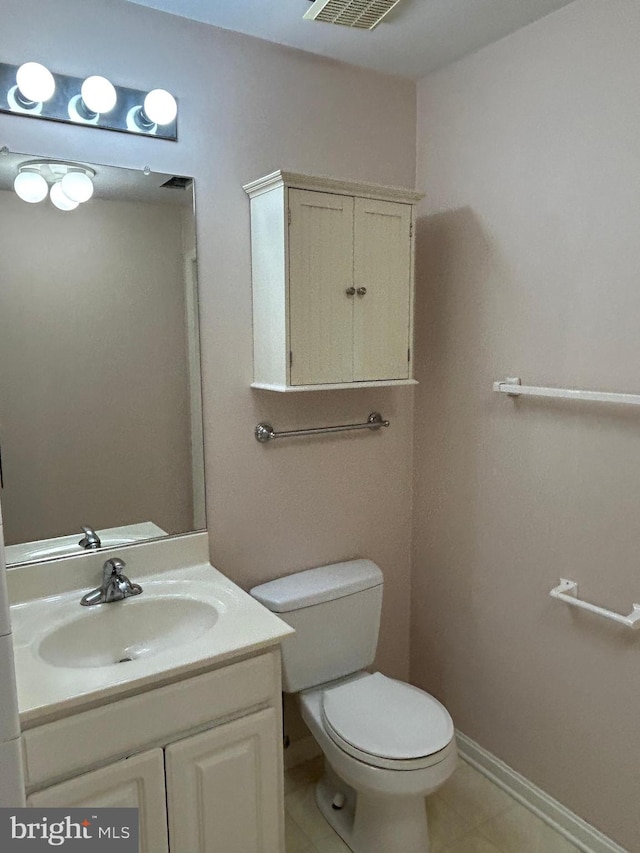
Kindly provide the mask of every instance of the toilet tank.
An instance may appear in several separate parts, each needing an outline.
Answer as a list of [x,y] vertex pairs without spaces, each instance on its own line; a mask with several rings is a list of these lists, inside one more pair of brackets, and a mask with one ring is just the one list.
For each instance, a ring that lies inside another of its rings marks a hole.
[[370,665],[374,659],[377,645],[383,590],[383,576],[379,567],[370,560],[359,559],[307,570],[284,577],[253,588],[250,594],[295,629],[296,633],[284,639],[282,645],[283,669],[283,688],[285,692],[297,692],[356,672]]

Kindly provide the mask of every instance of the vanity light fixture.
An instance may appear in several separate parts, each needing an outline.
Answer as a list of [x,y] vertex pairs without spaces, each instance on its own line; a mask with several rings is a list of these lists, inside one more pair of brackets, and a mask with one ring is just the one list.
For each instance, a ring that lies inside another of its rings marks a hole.
[[69,115],[72,120],[94,124],[99,121],[100,116],[111,112],[117,104],[117,92],[114,86],[107,78],[98,75],[94,75],[85,79],[81,86],[80,93],[71,98],[68,105]]
[[54,77],[46,67],[36,62],[26,62],[17,68],[15,76],[15,86],[10,90],[9,95],[13,100],[19,110],[31,112],[41,110],[43,103],[49,101],[54,94],[56,87]]
[[94,75],[78,78],[49,71],[43,64],[30,61],[18,66],[0,63],[0,112],[9,113],[154,137],[173,141],[177,141],[177,103],[175,97],[165,89],[157,88],[148,91],[131,89],[115,85],[104,76]]
[[44,160],[31,160],[20,164],[13,188],[21,199],[29,203],[39,203],[49,195],[52,204],[62,211],[70,211],[76,209],[80,204],[89,200],[93,194],[94,188],[92,178],[96,176],[94,170],[82,164]]
[[146,132],[151,132],[159,126],[164,126],[173,122],[177,115],[177,104],[174,97],[167,91],[162,89],[154,89],[145,96],[142,106],[136,106],[129,111],[127,118],[127,124],[130,129]]

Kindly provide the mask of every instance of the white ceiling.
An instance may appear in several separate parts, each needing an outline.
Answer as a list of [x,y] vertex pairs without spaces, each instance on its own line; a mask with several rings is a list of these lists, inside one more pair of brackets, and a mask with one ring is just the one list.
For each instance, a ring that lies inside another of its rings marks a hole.
[[371,69],[418,79],[432,71],[480,48],[568,4],[573,0],[402,0],[377,28],[370,31],[305,20],[302,15],[310,8],[310,0],[128,0],[135,3],[325,56]]

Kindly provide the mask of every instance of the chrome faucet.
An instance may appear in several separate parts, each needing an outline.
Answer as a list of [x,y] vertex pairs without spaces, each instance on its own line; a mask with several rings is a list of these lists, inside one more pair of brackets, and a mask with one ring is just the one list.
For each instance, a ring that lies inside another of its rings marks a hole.
[[85,535],[78,543],[79,546],[85,549],[94,550],[101,548],[101,541],[97,533],[92,527],[83,525],[82,530]]
[[128,597],[140,594],[142,590],[141,586],[130,581],[123,573],[125,565],[124,561],[118,558],[112,558],[105,562],[103,568],[103,578],[101,586],[84,595],[81,600],[81,605],[87,606],[118,601]]

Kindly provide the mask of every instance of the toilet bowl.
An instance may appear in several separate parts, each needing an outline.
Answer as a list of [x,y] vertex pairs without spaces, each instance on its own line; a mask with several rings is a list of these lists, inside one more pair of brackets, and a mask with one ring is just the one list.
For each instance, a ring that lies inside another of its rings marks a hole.
[[382,598],[382,572],[371,561],[359,560],[304,571],[254,588],[251,594],[295,628],[297,633],[283,642],[283,683],[285,691],[298,693],[301,715],[325,757],[325,771],[316,788],[316,799],[321,813],[354,853],[428,853],[429,845],[425,798],[447,780],[456,767],[456,748],[453,722],[445,707],[438,700],[418,688],[364,668],[372,663],[376,648]]
[[[425,797],[441,786],[455,770],[456,752],[453,724],[447,710],[431,696],[410,686],[378,674],[359,673],[335,686],[328,686],[306,691],[300,695],[300,706],[303,719],[323,752],[326,762],[334,772],[325,774],[316,788],[316,799],[322,814],[355,853],[424,853],[429,850]],[[362,722],[362,709],[368,709],[365,726]]]

